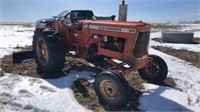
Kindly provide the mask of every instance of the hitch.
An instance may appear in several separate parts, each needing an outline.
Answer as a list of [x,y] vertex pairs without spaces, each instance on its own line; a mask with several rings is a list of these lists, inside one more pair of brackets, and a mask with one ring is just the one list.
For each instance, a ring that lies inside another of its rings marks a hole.
[[27,51],[24,51],[14,52],[12,56],[13,56],[13,61],[14,65],[15,63],[19,63],[26,62],[28,60],[33,60],[34,56],[33,55],[33,51],[31,50]]

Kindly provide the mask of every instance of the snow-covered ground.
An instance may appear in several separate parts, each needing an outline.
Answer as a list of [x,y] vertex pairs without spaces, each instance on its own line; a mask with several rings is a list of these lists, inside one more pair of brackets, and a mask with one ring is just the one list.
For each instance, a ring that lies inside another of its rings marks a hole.
[[15,111],[24,112],[56,112],[63,112],[78,111],[76,112],[83,111],[89,111],[82,106],[77,102],[75,98],[72,90],[71,87],[74,81],[80,78],[89,78],[90,75],[94,75],[94,73],[85,71],[81,72],[77,72],[73,71],[66,76],[61,78],[55,79],[54,80],[50,79],[45,80],[37,78],[19,76],[17,75],[7,74],[6,73],[4,77],[0,78],[0,112],[17,112]]
[[13,48],[15,47],[20,47],[27,46],[32,44],[32,39],[34,27],[28,27],[24,25],[0,25],[0,57],[1,59],[4,55],[12,53],[14,51],[15,51],[17,50]]
[[188,63],[175,57],[168,55],[156,50],[152,49],[150,49],[150,53],[158,55],[163,58],[166,62],[168,66],[169,72],[168,71],[168,76],[172,77],[177,85],[173,88],[158,86],[157,86],[150,84],[145,84],[147,91],[147,92],[142,95],[140,99],[141,104],[140,107],[143,110],[154,111],[158,110],[167,111],[186,111],[191,110],[196,111],[200,111],[200,69],[196,67],[192,66]]
[[[13,112],[17,111],[22,112],[31,112],[39,111],[49,112],[47,111],[54,112],[83,111],[90,111],[78,103],[75,98],[71,87],[74,81],[80,78],[90,78],[89,75],[95,75],[94,73],[85,71],[81,72],[71,71],[67,76],[56,79],[50,79],[44,80],[44,79],[21,76],[15,74],[11,74],[7,73],[4,76],[0,77],[0,112]],[[139,99],[140,103],[139,107],[141,110],[150,111],[200,111],[200,69],[180,59],[171,56],[150,48],[150,53],[158,55],[162,57],[167,63],[169,70],[168,76],[172,77],[178,85],[172,88],[150,84],[145,83],[146,91]],[[29,28],[21,26],[10,26],[0,25],[0,58],[15,51],[14,47],[21,46],[31,45],[33,32],[33,28]],[[200,46],[198,45],[177,44],[175,45],[159,43],[151,40],[150,45],[170,46],[176,49],[185,49],[193,51],[199,52]],[[195,29],[199,29],[200,25],[187,25],[187,27],[183,27],[182,31]],[[160,38],[160,31],[151,34],[151,38]],[[195,37],[200,37],[200,31],[195,32]]]

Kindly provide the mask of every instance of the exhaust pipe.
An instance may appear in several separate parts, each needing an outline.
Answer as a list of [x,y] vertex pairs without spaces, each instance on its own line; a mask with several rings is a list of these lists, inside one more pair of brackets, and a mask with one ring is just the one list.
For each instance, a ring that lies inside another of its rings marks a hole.
[[122,0],[122,4],[119,5],[119,13],[118,18],[119,16],[118,21],[127,21],[127,10],[128,6],[129,5],[125,4],[125,0]]

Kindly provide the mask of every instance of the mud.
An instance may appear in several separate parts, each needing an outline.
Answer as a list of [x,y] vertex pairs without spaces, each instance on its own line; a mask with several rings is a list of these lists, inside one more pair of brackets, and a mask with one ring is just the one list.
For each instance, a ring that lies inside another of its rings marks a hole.
[[197,67],[200,67],[199,57],[200,55],[198,52],[189,51],[185,50],[180,50],[174,49],[170,47],[155,46],[152,46],[152,48],[153,48],[160,51],[173,56],[181,59],[187,61],[185,62],[189,62],[193,65]]
[[[0,58],[1,64],[1,66],[0,64],[2,70],[5,72],[9,73],[18,74],[24,76],[36,77],[40,77],[40,76],[37,72],[36,70],[37,68],[36,64],[34,60],[27,63],[13,64],[12,55],[6,55],[8,56],[4,56],[1,60]],[[28,46],[29,47],[17,47],[14,49],[22,50],[20,51],[32,50],[32,47]]]

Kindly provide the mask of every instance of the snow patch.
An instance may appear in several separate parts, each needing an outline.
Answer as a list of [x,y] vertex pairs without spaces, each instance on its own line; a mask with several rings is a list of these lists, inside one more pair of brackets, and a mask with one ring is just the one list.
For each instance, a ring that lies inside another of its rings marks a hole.
[[200,109],[196,107],[192,107],[192,110],[191,107],[189,104],[188,95],[184,92],[182,92],[176,89],[168,87],[161,86],[150,84],[144,84],[145,88],[146,88],[146,92],[141,96],[139,100],[141,104],[139,107],[141,109],[147,111],[191,111],[193,110],[196,111]]
[[0,111],[7,111],[11,112],[18,111],[28,112],[37,111],[58,112],[79,111],[89,111],[77,102],[75,98],[72,90],[71,87],[73,84],[73,82],[79,79],[92,79],[93,77],[92,76],[96,73],[84,71],[82,72],[73,71],[68,74],[68,76],[63,77],[56,79],[45,79],[47,80],[36,78],[26,77],[17,75],[7,74],[7,73],[2,77],[0,77],[0,100],[1,98],[0,105]]

